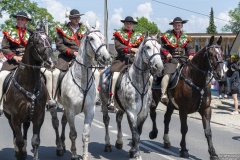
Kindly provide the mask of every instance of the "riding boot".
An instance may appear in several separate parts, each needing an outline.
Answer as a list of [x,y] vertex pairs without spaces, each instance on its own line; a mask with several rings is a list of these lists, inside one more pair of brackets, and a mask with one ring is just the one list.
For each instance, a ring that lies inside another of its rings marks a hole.
[[164,75],[164,76],[161,83],[161,93],[162,91],[161,101],[165,103],[168,102],[168,98],[167,93],[166,93],[169,81],[169,79],[170,75],[168,74]]
[[55,107],[57,104],[56,100],[54,96],[55,95],[58,81],[59,73],[60,75],[60,70],[58,69],[54,69],[53,71],[47,70],[44,68],[41,69],[41,70],[44,75],[45,75],[46,79],[46,87],[49,94],[49,98],[50,100],[48,102],[48,107]]
[[5,79],[8,75],[10,72],[11,71],[3,70],[5,71],[1,71],[0,74],[0,98],[1,96],[0,101],[0,117],[2,115],[3,111],[3,100],[4,96],[3,93],[4,95],[3,90],[3,86]]

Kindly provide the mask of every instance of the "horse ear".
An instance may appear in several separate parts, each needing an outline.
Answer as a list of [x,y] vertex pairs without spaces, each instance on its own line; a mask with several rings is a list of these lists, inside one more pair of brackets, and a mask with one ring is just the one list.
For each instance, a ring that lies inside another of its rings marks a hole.
[[145,33],[145,38],[149,37],[149,32],[148,29]]
[[213,35],[210,39],[208,46],[209,44],[209,46],[212,45],[214,40],[214,36]]
[[217,44],[220,45],[221,45],[222,40],[222,36],[221,35],[217,41]]
[[100,26],[100,24],[98,20],[96,20],[96,22],[95,29],[98,30],[99,30]]
[[89,32],[91,29],[90,25],[89,24],[87,20],[86,23],[86,27]]

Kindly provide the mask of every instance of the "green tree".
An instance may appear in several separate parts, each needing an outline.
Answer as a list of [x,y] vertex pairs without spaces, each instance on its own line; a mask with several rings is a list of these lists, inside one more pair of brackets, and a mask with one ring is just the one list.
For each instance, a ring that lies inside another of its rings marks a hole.
[[228,13],[228,14],[231,19],[222,29],[222,31],[226,32],[227,31],[231,31],[233,33],[237,33],[240,29],[240,1],[238,4],[238,7],[233,10],[230,10]]
[[154,22],[150,22],[147,18],[143,17],[139,18],[139,17],[136,18],[138,23],[137,26],[136,24],[134,28],[135,30],[140,32],[143,33],[148,30],[150,34],[155,34],[159,32],[159,30],[157,26]]
[[44,21],[46,20],[46,16],[48,16],[48,24],[49,28],[48,33],[51,40],[54,40],[56,34],[56,30],[55,29],[57,25],[60,25],[60,22],[56,22],[52,20],[54,19],[53,16],[49,13],[48,13],[47,9],[38,7],[36,2],[32,2],[29,0],[13,0],[15,1],[9,0],[1,0],[0,3],[0,17],[2,17],[2,14],[7,13],[10,15],[10,19],[6,20],[4,24],[1,24],[0,29],[1,30],[2,30],[9,27],[17,25],[16,24],[16,19],[12,17],[11,16],[13,14],[15,14],[20,11],[24,11],[30,14],[32,18],[32,20],[26,25],[30,28],[35,29],[38,24],[42,21]]
[[210,17],[209,26],[207,28],[206,32],[209,34],[213,34],[217,33],[217,29],[216,31],[217,28],[214,23],[214,14],[212,6],[211,8]]

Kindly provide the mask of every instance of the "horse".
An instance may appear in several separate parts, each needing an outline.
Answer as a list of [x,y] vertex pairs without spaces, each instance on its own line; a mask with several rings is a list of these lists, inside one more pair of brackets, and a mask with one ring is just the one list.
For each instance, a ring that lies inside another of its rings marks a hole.
[[[122,138],[121,123],[124,113],[128,114],[127,115],[128,121],[132,134],[132,145],[130,151],[130,157],[133,158],[141,159],[139,144],[140,136],[142,132],[142,128],[145,121],[147,117],[150,103],[152,99],[152,95],[150,86],[149,79],[152,73],[160,74],[163,69],[163,65],[160,54],[161,45],[158,42],[160,34],[150,37],[147,31],[144,39],[140,45],[137,53],[133,63],[128,70],[120,74],[116,83],[115,88],[113,100],[115,105],[118,109],[116,116],[117,125],[118,131],[116,143],[115,145],[117,149],[122,149],[123,143]],[[103,119],[105,126],[105,152],[112,152],[111,148],[109,132],[108,126],[109,124],[110,118],[108,114],[108,99],[110,98],[108,85],[107,87],[105,74],[101,74],[100,79],[99,85],[100,89],[99,95],[102,102]]]
[[[48,98],[47,91],[43,82],[41,79],[41,74],[40,69],[42,65],[47,68],[54,68],[56,61],[53,54],[49,37],[42,31],[35,31],[28,29],[31,34],[28,40],[25,52],[19,65],[13,74],[10,80],[10,84],[3,100],[3,105],[4,113],[7,118],[11,128],[13,132],[14,140],[13,139],[14,144],[15,156],[17,160],[24,160],[27,156],[26,145],[27,147],[27,132],[31,121],[33,125],[33,136],[31,141],[33,149],[33,159],[36,160],[38,159],[38,150],[40,143],[40,130],[44,120],[45,114],[45,106]],[[22,123],[23,125],[23,134],[22,131]]]
[[[211,80],[213,77],[217,80],[223,76],[222,68],[223,64],[223,59],[222,55],[221,46],[222,36],[214,43],[214,35],[210,39],[209,44],[207,45],[198,52],[189,63],[184,64],[182,68],[179,73],[180,77],[175,87],[168,89],[168,93],[169,101],[167,104],[167,108],[166,112],[164,116],[164,134],[163,138],[164,142],[164,147],[169,149],[170,145],[168,131],[169,133],[169,125],[171,118],[174,109],[178,109],[181,124],[181,128],[182,138],[180,144],[181,148],[180,153],[180,157],[189,157],[189,154],[186,145],[185,137],[188,130],[187,121],[187,115],[195,112],[199,112],[202,118],[203,127],[208,144],[208,150],[210,155],[210,159],[218,159],[218,155],[217,155],[213,146],[211,129],[210,125],[211,113],[210,102],[211,104],[211,93],[210,88],[211,84]],[[156,123],[156,109],[159,102],[161,98],[161,89],[152,89],[153,94],[153,98],[154,102],[150,108],[150,115],[153,125],[152,130],[149,134],[150,139],[153,139],[157,137],[158,131]]]
[[83,160],[88,160],[88,145],[90,138],[90,127],[94,117],[96,96],[96,89],[94,79],[94,72],[93,68],[97,69],[98,67],[93,64],[94,60],[98,62],[101,66],[106,65],[110,58],[110,55],[106,47],[104,36],[102,34],[99,29],[99,21],[96,21],[96,26],[92,29],[86,21],[86,31],[79,47],[78,54],[75,59],[73,63],[62,80],[60,88],[61,88],[61,92],[58,95],[58,102],[64,107],[62,118],[62,133],[60,138],[58,130],[59,122],[57,117],[56,108],[52,108],[50,111],[52,115],[53,127],[55,129],[57,150],[56,149],[57,156],[63,156],[65,149],[65,126],[68,121],[70,128],[69,138],[70,137],[72,143],[71,148],[71,160],[78,160],[79,156],[77,155],[75,142],[77,137],[77,133],[75,128],[75,124],[74,120],[76,115],[83,112],[85,116],[84,123],[84,127],[82,135],[83,147],[83,154],[82,156]]

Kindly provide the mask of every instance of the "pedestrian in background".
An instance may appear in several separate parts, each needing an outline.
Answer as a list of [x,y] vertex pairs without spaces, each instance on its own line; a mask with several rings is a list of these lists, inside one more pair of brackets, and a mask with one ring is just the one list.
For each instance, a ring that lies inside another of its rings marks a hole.
[[231,71],[232,69],[233,73],[230,79],[231,89],[231,91],[232,97],[234,101],[234,106],[235,110],[229,114],[234,115],[235,115],[239,114],[238,109],[238,98],[239,90],[240,82],[239,78],[238,65],[235,63],[234,62],[231,66]]
[[222,77],[219,81],[218,79],[219,89],[219,99],[222,99],[222,97],[223,99],[222,94],[224,94],[224,98],[227,98],[227,80],[226,73],[228,69],[227,66],[227,61],[224,61],[223,68],[223,73],[224,71],[223,75],[224,73],[223,79]]
[[226,73],[227,79],[227,91],[228,95],[232,96],[231,95],[231,91],[230,93],[231,89],[230,84],[230,79],[233,73],[233,71],[231,69],[231,65],[234,63],[236,63],[235,56],[236,55],[231,55],[231,57],[227,59],[227,67],[228,69]]

